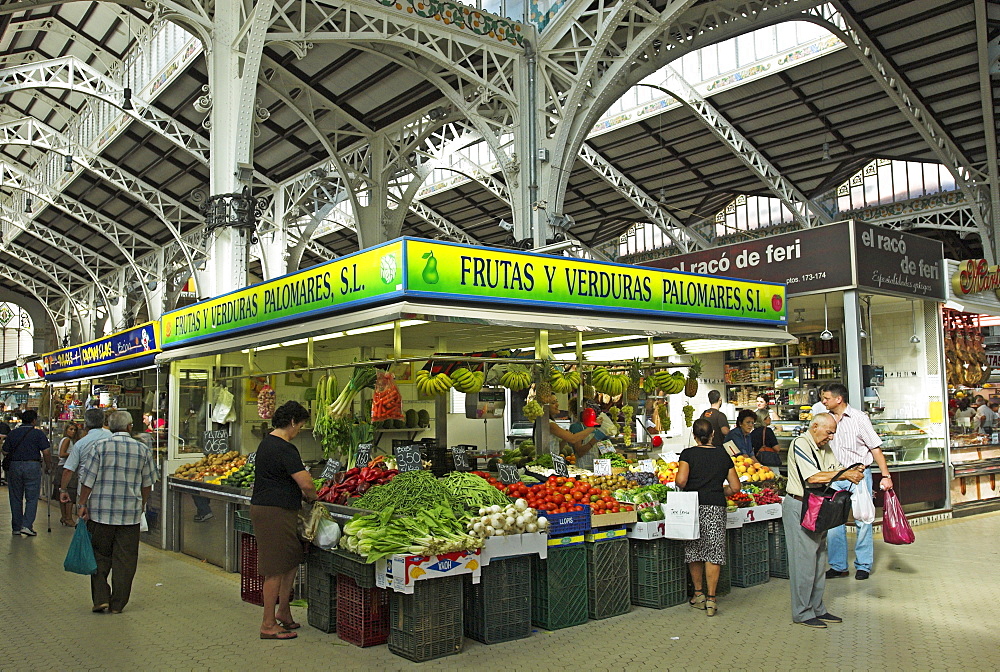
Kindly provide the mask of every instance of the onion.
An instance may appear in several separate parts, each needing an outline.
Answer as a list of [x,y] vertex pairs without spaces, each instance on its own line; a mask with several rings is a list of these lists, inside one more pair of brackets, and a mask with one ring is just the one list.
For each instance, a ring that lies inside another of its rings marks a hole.
[[523,527],[526,523],[526,519],[522,516],[518,516],[515,520],[516,525],[519,527]]
[[484,526],[481,522],[476,522],[473,526],[473,531],[477,533],[481,532],[483,530]]
[[489,525],[487,525],[484,529],[486,536],[494,536],[496,532],[495,528]]
[[517,499],[513,506],[518,510],[522,512],[528,509],[527,501],[523,499]]
[[480,508],[478,512],[479,517],[480,516],[484,516],[487,515],[488,511],[484,508]]
[[515,518],[509,516],[505,519],[506,525],[504,525],[508,528],[514,527],[516,521]]
[[528,523],[526,526],[526,531],[529,533],[533,533],[537,532],[538,528],[538,526],[534,523]]
[[544,530],[548,528],[548,520],[545,516],[540,516],[537,520],[537,526],[539,530]]
[[489,512],[493,514],[497,514],[501,512],[502,510],[500,506],[498,505],[494,505],[490,507]]

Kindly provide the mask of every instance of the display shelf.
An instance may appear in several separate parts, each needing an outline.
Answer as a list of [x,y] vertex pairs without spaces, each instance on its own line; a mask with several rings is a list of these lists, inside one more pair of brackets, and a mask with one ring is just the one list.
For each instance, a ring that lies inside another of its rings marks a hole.
[[839,358],[841,353],[836,352],[834,353],[826,353],[811,355],[794,355],[774,357],[758,358],[731,359],[727,358],[723,362],[727,364],[732,364],[750,362],[783,361],[794,359],[834,358]]

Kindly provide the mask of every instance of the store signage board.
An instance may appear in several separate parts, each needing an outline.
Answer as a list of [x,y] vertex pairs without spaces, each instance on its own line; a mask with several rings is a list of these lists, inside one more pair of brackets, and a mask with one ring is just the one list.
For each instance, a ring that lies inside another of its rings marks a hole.
[[564,310],[612,312],[618,315],[637,314],[690,319],[713,319],[768,324],[786,324],[785,289],[781,284],[760,283],[666,271],[650,268],[407,238],[405,253],[406,295],[503,304],[507,306],[528,305]]
[[395,454],[399,473],[422,469],[422,461],[420,449],[420,445],[408,445],[395,448]]
[[14,383],[23,383],[41,380],[44,376],[44,373],[41,360],[37,360],[18,366],[11,366],[0,369],[0,385]]
[[520,481],[520,477],[516,465],[498,464],[498,472],[499,470],[498,480],[505,485],[509,485]]
[[42,356],[46,379],[54,381],[77,378],[89,375],[107,374],[153,364],[154,355],[160,351],[158,322],[151,322],[79,345],[61,349]]
[[919,236],[855,221],[846,221],[690,253],[644,263],[652,267],[761,281],[785,283],[789,296],[814,292],[860,287],[878,292],[917,298],[945,300],[943,249],[941,243]]
[[455,471],[466,472],[470,470],[470,466],[469,464],[465,446],[461,445],[452,446],[452,453]]
[[205,455],[218,454],[222,454],[229,451],[229,429],[222,429],[220,430],[210,430],[203,433],[202,451]]
[[552,454],[553,466],[553,470],[556,476],[567,477],[569,476],[566,460],[564,456],[555,454]]
[[373,449],[373,444],[369,443],[362,443],[357,446],[356,466],[363,468],[368,466],[371,462]]
[[960,298],[984,292],[992,291],[1000,300],[1000,266],[991,266],[985,259],[959,261],[956,271],[951,275],[951,289],[953,297]]
[[595,476],[612,475],[611,459],[594,459],[594,468],[593,472]]
[[617,452],[614,446],[610,441],[602,441],[597,443],[597,445],[600,455]]
[[325,480],[333,478],[341,469],[341,463],[337,460],[330,458],[327,462],[323,471],[320,477],[321,479]]

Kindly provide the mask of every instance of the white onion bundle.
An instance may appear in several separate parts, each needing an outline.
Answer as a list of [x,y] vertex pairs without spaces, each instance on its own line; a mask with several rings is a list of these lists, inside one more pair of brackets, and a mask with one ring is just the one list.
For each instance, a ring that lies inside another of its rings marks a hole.
[[545,532],[548,528],[548,520],[544,517],[539,517],[537,511],[529,507],[525,499],[519,499],[505,507],[495,505],[479,509],[479,516],[472,519],[468,524],[470,534],[483,538],[494,536],[506,536],[526,533]]

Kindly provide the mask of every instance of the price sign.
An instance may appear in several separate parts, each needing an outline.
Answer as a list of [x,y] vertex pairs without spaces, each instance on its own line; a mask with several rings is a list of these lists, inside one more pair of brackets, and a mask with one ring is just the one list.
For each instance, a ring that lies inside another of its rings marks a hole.
[[568,477],[569,475],[565,458],[561,455],[552,454],[553,468],[556,476]]
[[498,465],[499,473],[499,479],[502,484],[509,485],[520,481],[520,477],[516,465],[500,464]]
[[408,445],[395,448],[395,454],[399,473],[422,469],[422,460],[419,445]]
[[356,463],[357,466],[362,468],[368,466],[372,458],[373,444],[369,443],[363,443],[358,445]]
[[452,452],[455,470],[463,472],[470,470],[470,467],[465,446],[462,445],[452,446]]
[[612,453],[616,452],[614,447],[611,442],[599,442],[597,445],[600,454]]
[[594,459],[594,474],[598,476],[605,475],[612,475],[611,464],[611,459]]
[[222,429],[220,430],[211,430],[203,433],[203,446],[202,450],[205,455],[218,454],[222,454],[229,451],[229,446],[228,442],[229,436],[229,429]]
[[650,459],[639,460],[639,468],[640,472],[655,473],[654,461]]
[[333,458],[328,460],[320,478],[324,480],[332,478],[341,470],[341,463]]
[[255,464],[256,456],[256,452],[252,453],[247,456],[246,464],[254,465]]

